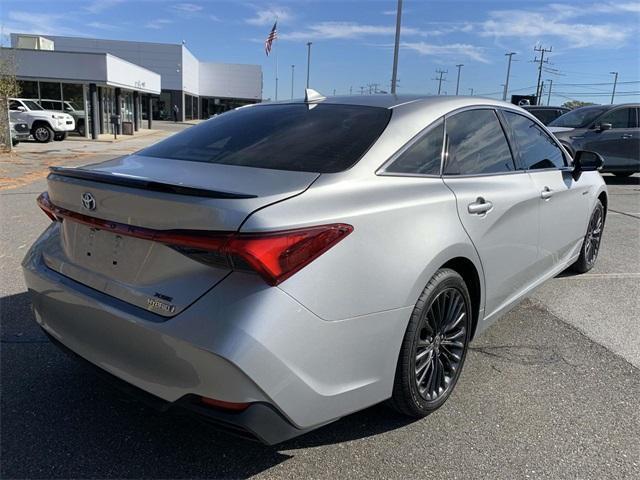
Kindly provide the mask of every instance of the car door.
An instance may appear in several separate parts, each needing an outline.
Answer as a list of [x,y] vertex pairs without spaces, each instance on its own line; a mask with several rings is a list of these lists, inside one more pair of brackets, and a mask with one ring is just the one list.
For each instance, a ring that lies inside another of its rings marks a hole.
[[[584,149],[600,153],[604,157],[606,171],[640,171],[640,130],[637,119],[637,108],[629,106],[614,109],[602,115],[597,121],[596,128],[590,131],[585,137]],[[611,130],[599,130],[598,125],[611,124]]]
[[538,254],[538,224],[539,194],[528,173],[516,169],[512,153],[496,111],[490,108],[474,108],[451,114],[445,118],[446,144],[443,180],[455,195],[460,220],[479,254],[485,275],[485,311],[488,318],[510,304],[535,277]]
[[588,191],[590,187],[585,179],[574,179],[567,159],[555,140],[546,131],[530,118],[517,112],[505,110],[502,114],[508,127],[508,132],[515,150],[519,170],[526,171],[535,186],[540,207],[540,213],[538,241],[539,251],[538,273],[542,276],[565,265],[568,259],[578,252],[587,229],[588,211]]
[[19,110],[19,106],[26,110],[24,106],[20,101],[16,100],[10,100],[9,102],[10,120],[15,123],[19,123],[21,122],[28,123],[26,117],[25,111]]

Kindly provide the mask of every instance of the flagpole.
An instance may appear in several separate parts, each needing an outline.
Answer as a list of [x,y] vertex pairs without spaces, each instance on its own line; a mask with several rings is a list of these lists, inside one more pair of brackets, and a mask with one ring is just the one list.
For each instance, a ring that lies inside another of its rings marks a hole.
[[278,99],[278,57],[277,40],[277,36],[274,40],[275,60],[275,100],[277,103]]

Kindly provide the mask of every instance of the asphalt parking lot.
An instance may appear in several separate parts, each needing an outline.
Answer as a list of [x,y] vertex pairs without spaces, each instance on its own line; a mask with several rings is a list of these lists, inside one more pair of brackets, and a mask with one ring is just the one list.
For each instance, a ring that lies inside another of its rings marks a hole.
[[552,280],[474,341],[457,389],[442,409],[421,421],[409,421],[382,406],[373,407],[281,445],[268,447],[227,436],[190,418],[159,414],[119,393],[53,347],[35,325],[19,267],[22,256],[49,220],[35,207],[35,196],[45,188],[42,179],[14,189],[0,190],[3,225],[0,232],[1,388],[1,478],[381,478],[640,478],[640,213],[640,176],[625,179],[606,176],[611,200],[597,268],[582,276],[563,274]]

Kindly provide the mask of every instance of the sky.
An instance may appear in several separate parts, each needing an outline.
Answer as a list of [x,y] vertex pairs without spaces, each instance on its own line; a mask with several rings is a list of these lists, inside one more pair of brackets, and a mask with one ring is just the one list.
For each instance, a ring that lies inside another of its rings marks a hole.
[[[390,87],[397,0],[339,1],[330,0],[318,1],[307,0],[264,2],[193,0],[186,2],[171,0],[46,0],[0,0],[0,24],[4,45],[8,45],[7,34],[13,32],[49,34],[185,44],[201,61],[259,64],[263,69],[263,98],[274,98],[277,56],[280,99],[291,98],[291,64],[294,68],[294,96],[301,97],[306,82],[307,42],[312,42],[310,77],[310,86],[326,95],[368,92],[375,89],[388,91]],[[610,104],[615,71],[619,73],[616,102],[640,101],[640,0],[546,1],[537,0],[485,1],[416,1],[404,0],[398,74],[398,93],[436,94],[438,90],[437,70],[444,70],[441,93],[456,94],[457,64],[462,64],[459,93],[501,98],[507,70],[507,52],[514,52],[509,88],[509,94],[531,94],[535,92],[538,72],[534,47],[552,48],[542,74],[545,85],[545,101],[552,80],[550,103],[558,105],[570,99]],[[276,18],[278,22],[278,38],[271,56],[265,56],[264,42]]]

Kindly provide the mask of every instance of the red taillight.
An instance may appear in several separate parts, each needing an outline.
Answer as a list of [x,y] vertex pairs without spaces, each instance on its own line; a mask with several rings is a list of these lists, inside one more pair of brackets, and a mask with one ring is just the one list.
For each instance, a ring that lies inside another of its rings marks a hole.
[[41,209],[53,220],[69,219],[95,228],[113,232],[122,235],[154,241],[165,244],[196,260],[206,263],[237,269],[251,269],[260,274],[269,285],[277,285],[304,267],[324,253],[353,231],[353,226],[346,224],[332,224],[299,229],[265,233],[249,233],[213,232],[189,230],[157,230],[113,222],[77,213],[58,207],[51,203],[46,192],[39,196],[37,202]]
[[321,226],[263,234],[239,234],[230,238],[225,248],[235,266],[237,256],[258,273],[271,285],[277,285],[307,265],[325,252],[353,231],[353,226],[345,224],[332,224]]
[[248,403],[240,403],[230,402],[219,400],[214,399],[206,397],[200,397],[200,401],[205,405],[219,409],[227,410],[236,412],[240,412],[245,410],[251,405]]

